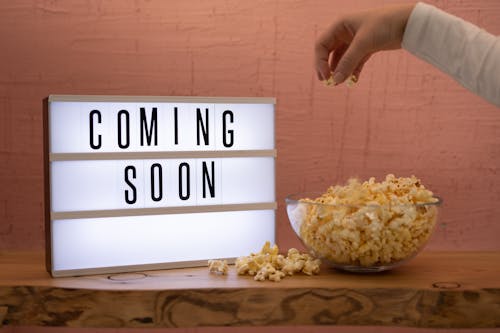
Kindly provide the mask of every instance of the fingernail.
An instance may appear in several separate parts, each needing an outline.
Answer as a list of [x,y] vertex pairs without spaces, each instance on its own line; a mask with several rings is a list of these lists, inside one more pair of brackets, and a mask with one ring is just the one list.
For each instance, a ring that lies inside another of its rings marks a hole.
[[337,85],[341,83],[345,80],[346,76],[343,73],[339,72],[335,72],[333,76],[333,81],[335,85]]

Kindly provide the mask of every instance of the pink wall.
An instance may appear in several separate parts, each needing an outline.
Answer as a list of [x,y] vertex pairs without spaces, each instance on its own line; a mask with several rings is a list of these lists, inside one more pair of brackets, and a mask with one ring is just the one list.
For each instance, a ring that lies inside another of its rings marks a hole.
[[[344,181],[353,174],[360,177],[415,174],[445,199],[440,227],[429,248],[450,250],[461,249],[485,250],[500,249],[500,224],[497,217],[500,213],[500,114],[498,109],[470,93],[436,69],[403,51],[381,53],[369,61],[358,85],[351,89],[346,87],[326,88],[316,81],[312,68],[312,49],[315,38],[335,16],[345,12],[374,6],[374,1],[221,1],[46,1],[25,0],[0,2],[0,38],[2,44],[0,70],[0,248],[43,248],[42,200],[42,143],[41,100],[49,94],[197,95],[202,96],[277,96],[277,192],[280,205],[278,213],[278,243],[284,248],[298,245],[288,225],[282,203],[286,194],[308,189],[324,189],[330,184]],[[436,1],[435,4],[496,34],[500,33],[500,1]]]
[[[278,212],[278,242],[283,248],[299,245],[288,224],[282,203],[286,194],[308,189],[325,189],[329,184],[341,182],[354,175],[361,177],[414,174],[445,199],[440,226],[429,248],[451,250],[460,249],[483,250],[500,249],[500,223],[496,223],[500,210],[500,178],[497,174],[500,166],[500,114],[498,109],[466,91],[448,77],[404,51],[381,53],[370,60],[358,85],[350,89],[346,87],[326,88],[316,81],[312,68],[312,47],[316,36],[335,16],[344,12],[374,6],[372,1],[182,1],[23,1],[0,2],[0,36],[2,43],[0,67],[0,249],[22,248],[43,249],[42,196],[42,143],[41,100],[49,94],[197,95],[202,96],[277,96],[277,192],[280,205]],[[437,5],[496,34],[500,33],[500,2],[477,1],[436,1]]]

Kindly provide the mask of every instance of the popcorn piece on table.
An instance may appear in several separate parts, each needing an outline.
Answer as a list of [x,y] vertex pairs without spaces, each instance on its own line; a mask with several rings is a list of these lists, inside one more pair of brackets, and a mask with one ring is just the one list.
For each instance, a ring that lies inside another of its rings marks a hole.
[[208,260],[208,264],[209,270],[211,273],[226,275],[228,271],[228,267],[227,260]]
[[320,270],[320,266],[321,262],[320,259],[310,259],[305,262],[303,267],[302,270],[303,273],[309,275],[318,274]]
[[286,275],[281,271],[276,269],[272,264],[268,263],[265,266],[260,269],[258,273],[254,276],[254,280],[259,281],[263,281],[267,279],[275,282],[279,282]]

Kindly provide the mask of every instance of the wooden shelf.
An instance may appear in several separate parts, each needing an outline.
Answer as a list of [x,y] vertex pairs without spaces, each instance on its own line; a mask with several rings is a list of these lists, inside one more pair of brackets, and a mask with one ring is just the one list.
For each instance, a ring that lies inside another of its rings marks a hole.
[[207,268],[194,268],[54,279],[44,270],[44,253],[0,252],[0,318],[4,325],[89,327],[134,327],[138,328],[216,326],[349,325],[366,325],[456,328],[485,328],[500,327],[500,252],[424,252],[402,267],[389,272],[374,274],[348,274],[325,268],[316,276],[295,275],[278,282],[257,282],[246,276],[237,276],[233,266],[227,276],[210,275]]

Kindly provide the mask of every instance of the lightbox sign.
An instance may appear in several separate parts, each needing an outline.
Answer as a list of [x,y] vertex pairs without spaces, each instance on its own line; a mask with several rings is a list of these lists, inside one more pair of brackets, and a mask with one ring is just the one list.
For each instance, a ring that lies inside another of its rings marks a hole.
[[54,276],[65,276],[206,265],[206,260],[213,258],[233,258],[257,251],[266,240],[275,241],[275,181],[274,98],[144,97],[120,96],[85,96],[51,95],[46,101],[45,122],[46,144],[46,217],[48,270]]

